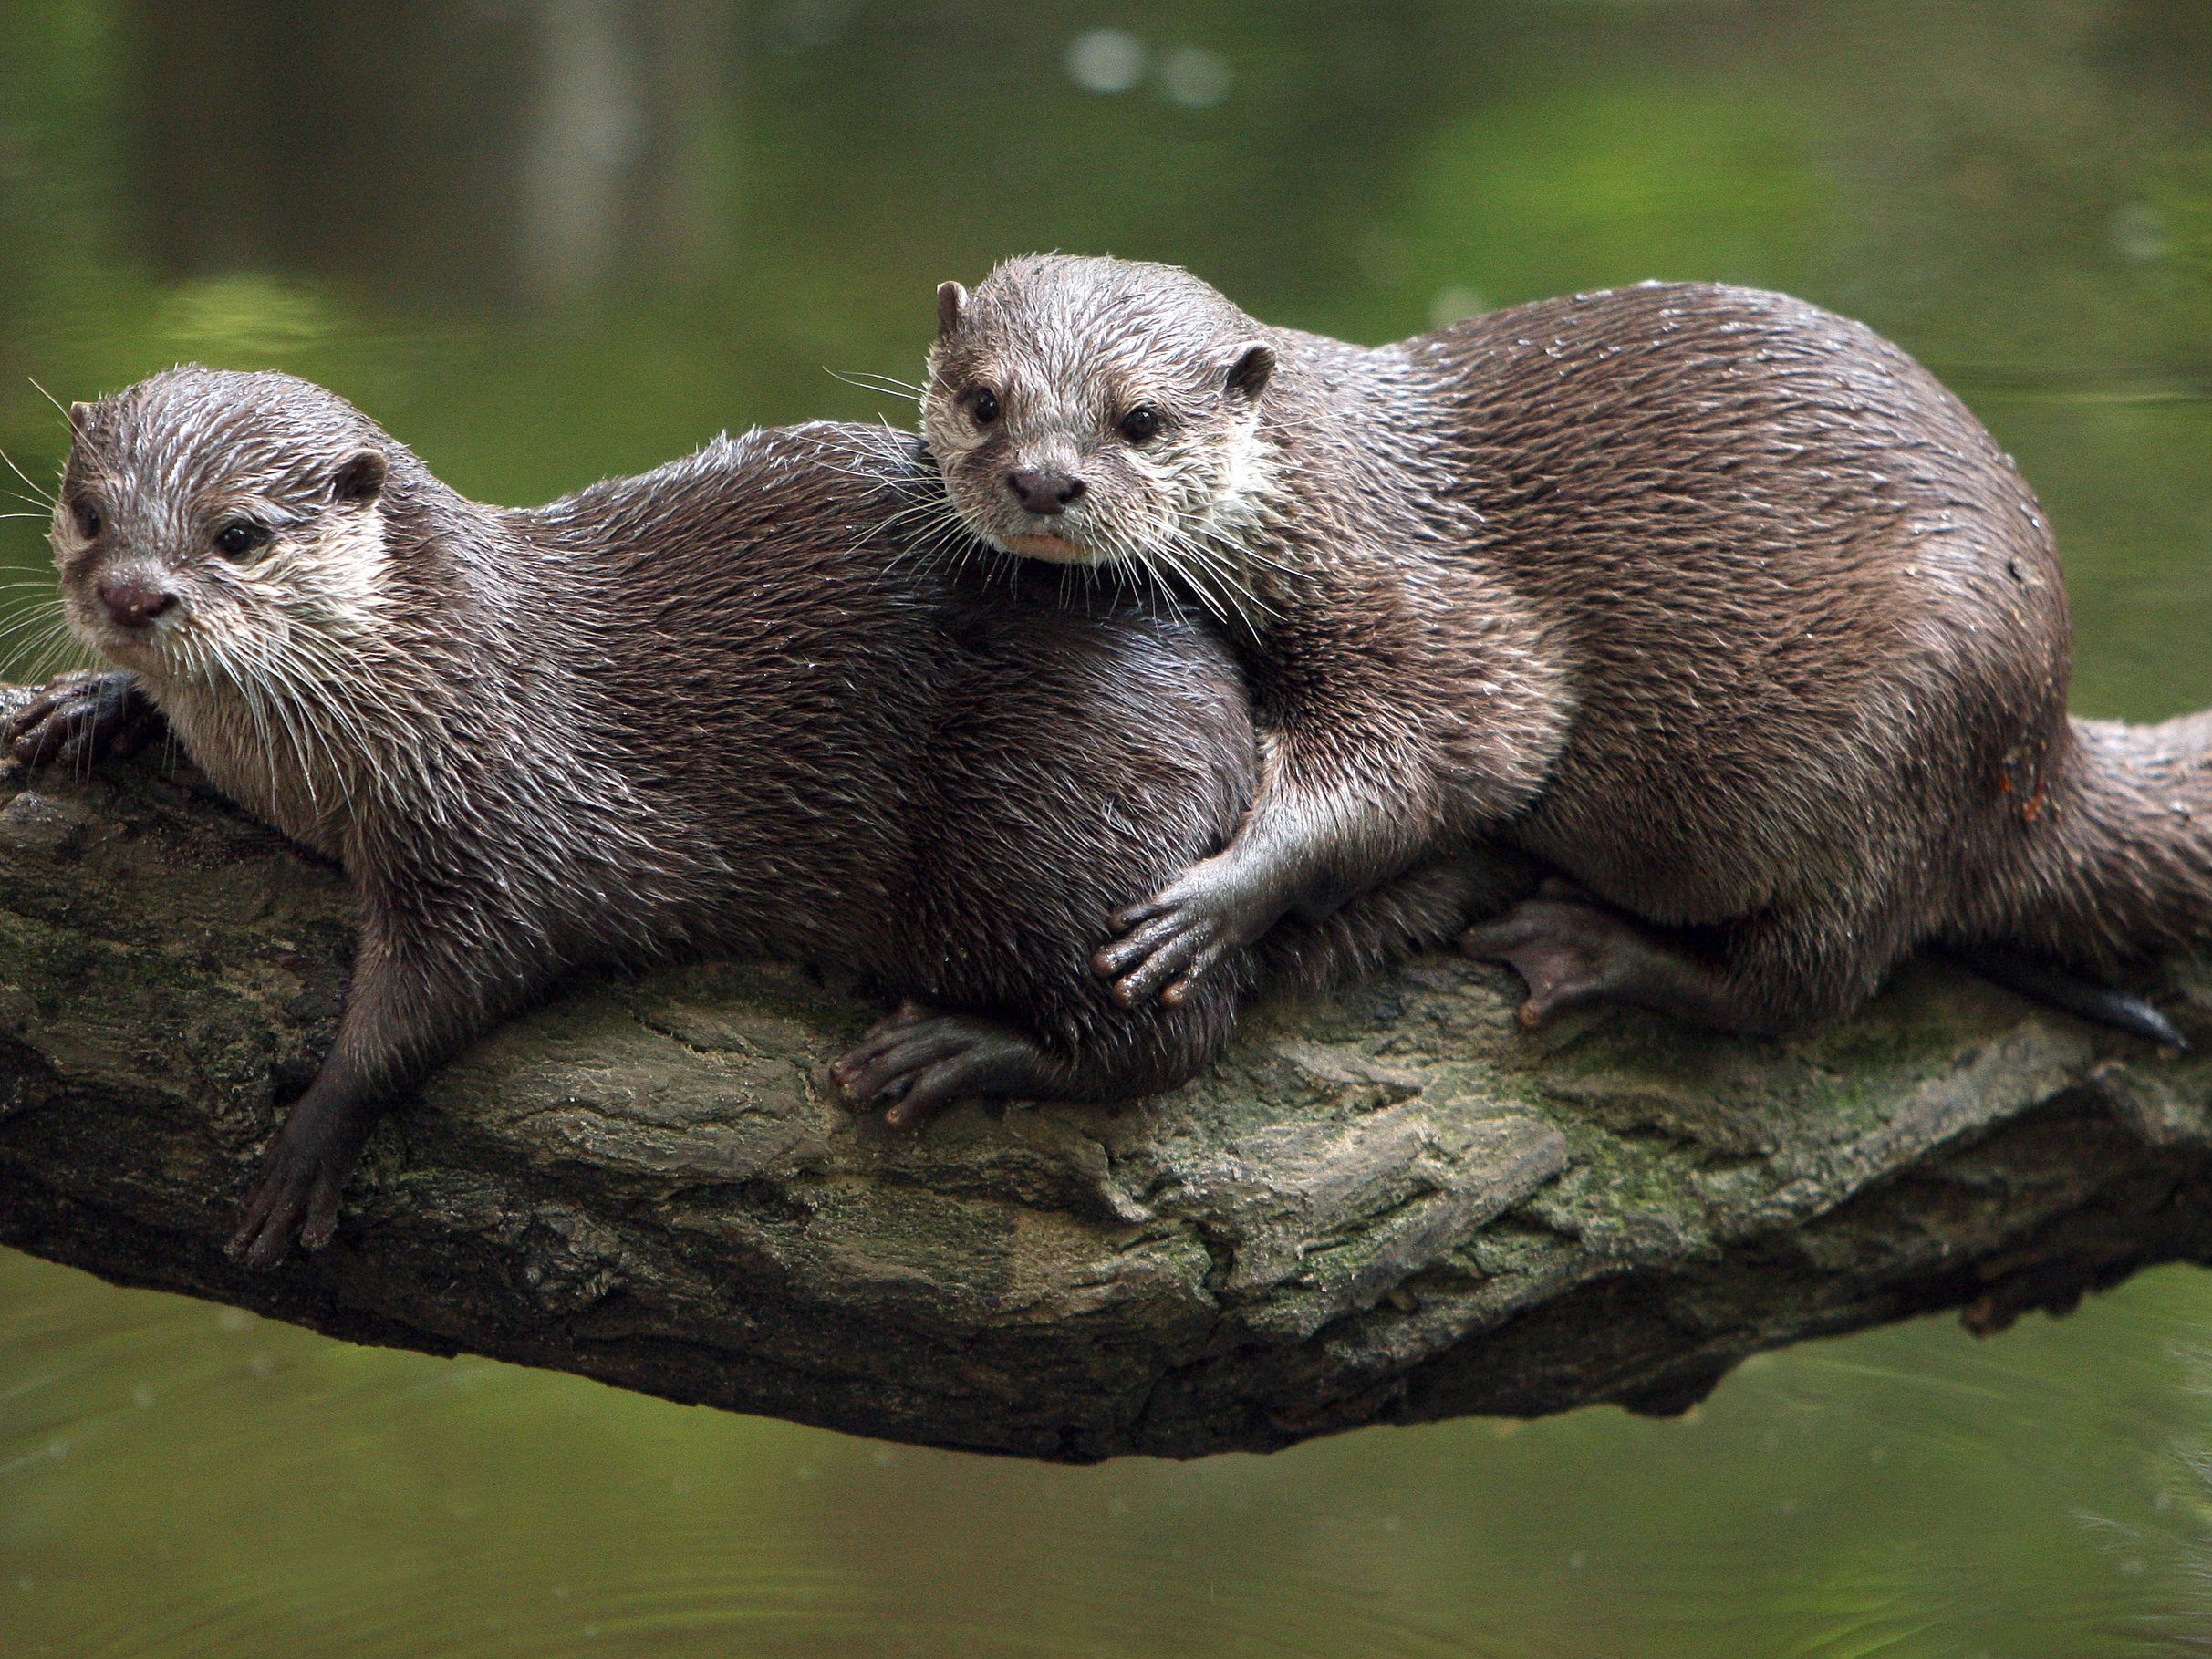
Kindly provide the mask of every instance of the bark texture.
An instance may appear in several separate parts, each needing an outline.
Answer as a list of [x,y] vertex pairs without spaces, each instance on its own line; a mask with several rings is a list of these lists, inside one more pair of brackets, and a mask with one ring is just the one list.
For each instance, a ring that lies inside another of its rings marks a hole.
[[[1370,1422],[1549,1413],[1595,1402],[1680,1410],[1753,1351],[1952,1306],[1986,1329],[2165,1260],[2212,1260],[2212,1062],[2155,1054],[1947,969],[1920,967],[1851,1022],[1802,1040],[1754,1043],[1704,1037],[1635,1014],[1581,1014],[1534,1038],[1516,1028],[1505,975],[1463,959],[1431,959],[1335,1000],[1263,1008],[1229,1057],[1200,1082],[1131,1110],[956,1108],[915,1138],[848,1118],[826,1090],[824,1066],[876,1011],[802,971],[719,964],[583,984],[483,1041],[377,1132],[332,1248],[254,1277],[221,1255],[253,1158],[328,1041],[343,989],[351,917],[343,878],[224,805],[172,758],[152,752],[78,781],[0,771],[0,1241],[119,1281],[224,1301],[352,1340],[556,1367],[670,1397],[909,1441],[1071,1460],[1265,1448]],[[2212,977],[2187,961],[2168,969],[2165,1003],[2189,1031],[2212,1032]]]

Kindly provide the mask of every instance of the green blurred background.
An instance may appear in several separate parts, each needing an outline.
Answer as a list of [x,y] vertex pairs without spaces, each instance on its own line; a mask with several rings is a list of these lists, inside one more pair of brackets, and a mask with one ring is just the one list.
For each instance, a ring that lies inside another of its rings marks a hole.
[[[2152,718],[2212,699],[2212,6],[2198,0],[1318,5],[637,0],[0,1],[0,446],[41,482],[59,464],[65,403],[183,358],[299,371],[355,398],[465,491],[522,503],[670,457],[728,425],[910,412],[829,373],[918,376],[937,282],[1053,245],[1185,263],[1271,320],[1376,340],[1512,300],[1658,275],[1776,285],[1870,320],[1937,368],[2018,455],[2057,524],[2076,606],[2080,710]],[[674,1407],[557,1376],[367,1351],[0,1254],[0,1654],[2038,1654],[2212,1651],[2211,1360],[2212,1280],[2173,1270],[1983,1344],[1938,1322],[1800,1348],[1749,1365],[1688,1421],[1647,1424],[1606,1410],[1546,1423],[1369,1431],[1271,1457],[1065,1471],[913,1450]],[[41,523],[0,518],[0,580],[44,580]]]

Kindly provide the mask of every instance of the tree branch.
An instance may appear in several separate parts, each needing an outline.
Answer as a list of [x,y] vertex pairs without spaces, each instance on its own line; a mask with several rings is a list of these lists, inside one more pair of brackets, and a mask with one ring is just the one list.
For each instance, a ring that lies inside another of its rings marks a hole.
[[[716,965],[585,984],[483,1041],[377,1133],[331,1249],[254,1277],[221,1254],[251,1162],[330,1037],[343,986],[350,908],[342,877],[226,807],[186,770],[152,753],[76,781],[0,773],[0,1241],[117,1280],[224,1301],[356,1341],[553,1366],[670,1397],[907,1440],[1066,1459],[1262,1448],[1373,1421],[1553,1412],[1593,1402],[1679,1410],[1752,1351],[1948,1307],[1986,1329],[2161,1260],[2212,1257],[2212,1062],[2163,1058],[1950,971],[1922,968],[1853,1021],[1801,1042],[1730,1042],[1634,1015],[1583,1014],[1536,1038],[1517,1030],[1500,971],[1433,959],[1330,1002],[1266,1007],[1205,1080],[1135,1109],[952,1110],[917,1138],[850,1119],[826,1094],[822,1069],[871,1011],[795,969]],[[2212,1001],[2197,965],[2176,965],[2185,1025]]]

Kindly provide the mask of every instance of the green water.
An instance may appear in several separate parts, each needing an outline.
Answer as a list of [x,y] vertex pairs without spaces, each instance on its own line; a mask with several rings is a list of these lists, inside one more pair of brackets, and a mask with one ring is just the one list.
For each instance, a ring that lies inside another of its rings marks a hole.
[[[939,282],[1039,246],[1114,252],[1189,264],[1272,320],[1379,339],[1491,304],[1656,275],[1781,285],[1868,319],[1938,368],[2020,459],[2059,527],[2076,606],[2082,711],[2149,718],[2212,700],[2212,7],[2195,0],[2050,4],[1015,5],[809,0],[732,9],[690,0],[0,3],[0,444],[35,480],[51,479],[64,430],[32,378],[67,402],[182,358],[298,370],[349,394],[471,493],[524,502],[670,457],[727,425],[902,411],[830,373],[916,375]],[[670,1406],[559,1376],[370,1351],[0,1256],[0,1654],[1065,1654],[2049,1655],[2212,1651],[2212,1280],[2176,1269],[1987,1343],[1934,1321],[1770,1356],[1681,1423],[1591,1412],[1543,1424],[1369,1431],[1271,1457],[1064,1470],[929,1453]],[[37,517],[0,520],[0,580],[41,577]]]

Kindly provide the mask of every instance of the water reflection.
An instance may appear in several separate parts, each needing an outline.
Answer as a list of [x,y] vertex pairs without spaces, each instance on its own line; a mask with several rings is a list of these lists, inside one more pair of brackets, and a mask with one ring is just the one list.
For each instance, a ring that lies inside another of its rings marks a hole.
[[2167,1351],[2200,1328],[2194,1277],[2171,1271],[1992,1343],[1936,1323],[1760,1360],[1685,1423],[1651,1423],[1604,1411],[1544,1423],[1374,1431],[1274,1456],[1069,1470],[913,1450],[664,1405],[571,1379],[352,1348],[180,1300],[114,1291],[15,1258],[0,1271],[10,1322],[0,1435],[0,1621],[50,1651],[372,1653],[682,1651],[1158,1654],[1243,1651],[1316,1654],[1843,1653],[2051,1654],[2159,1650],[2204,1611],[2202,1489],[2175,1454],[2202,1415],[2189,1362]]
[[[306,372],[362,402],[464,490],[523,502],[669,457],[728,424],[902,410],[824,371],[914,378],[943,277],[974,278],[1004,253],[1059,245],[1188,263],[1273,320],[1375,339],[1529,296],[1660,275],[1771,283],[1865,316],[1937,366],[2020,458],[2060,531],[2081,637],[2077,707],[2147,717],[2212,701],[2212,10],[2151,0],[1924,4],[1389,4],[1355,8],[785,0],[740,8],[695,0],[217,0],[192,5],[53,3],[8,7],[0,53],[0,444],[38,481],[59,461],[62,421],[26,381],[86,397],[182,358]],[[1064,1471],[906,1450],[650,1403],[573,1380],[366,1350],[0,1258],[0,1630],[14,1653],[1514,1654],[2078,1654],[2182,1650],[2208,1628],[2212,1507],[2189,1459],[2212,1432],[2193,1361],[2210,1298],[2195,1273],[2168,1272],[1985,1344],[1937,1322],[1794,1351],[1750,1367],[1685,1423],[1591,1413],[1556,1422],[1368,1432],[1272,1457]],[[37,523],[0,516],[0,580],[46,580]]]

